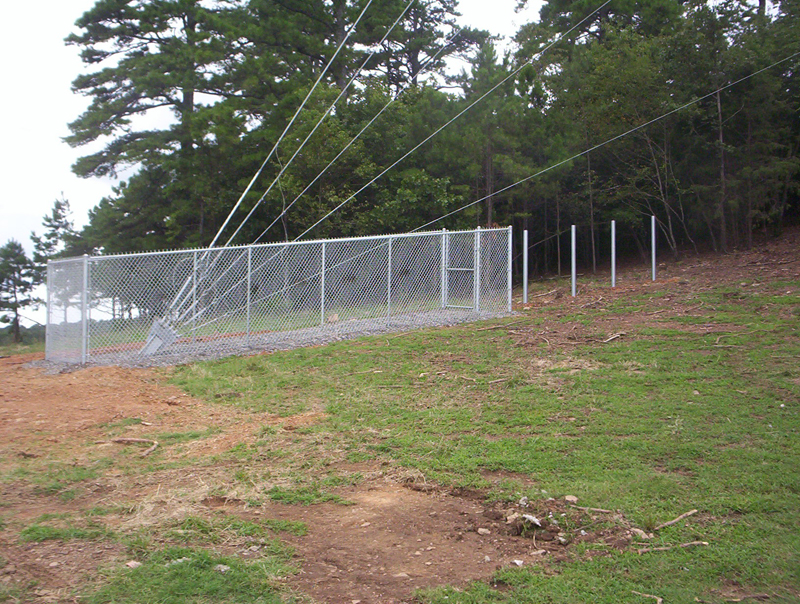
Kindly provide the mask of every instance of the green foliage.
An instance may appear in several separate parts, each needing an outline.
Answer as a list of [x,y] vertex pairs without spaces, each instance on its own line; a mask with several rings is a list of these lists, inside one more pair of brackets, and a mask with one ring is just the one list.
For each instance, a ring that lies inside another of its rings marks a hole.
[[28,257],[22,245],[17,240],[10,240],[0,248],[0,323],[10,323],[10,331],[13,342],[17,344],[22,342],[22,335],[20,323],[20,312],[30,306],[35,305],[38,301],[32,294],[36,279],[36,274],[34,264]]

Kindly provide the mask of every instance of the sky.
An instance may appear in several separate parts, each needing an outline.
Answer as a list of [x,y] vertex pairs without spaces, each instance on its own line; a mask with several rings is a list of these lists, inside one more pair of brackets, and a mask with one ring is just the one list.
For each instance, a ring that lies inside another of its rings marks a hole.
[[[84,71],[77,48],[64,45],[64,38],[75,30],[74,22],[94,4],[94,0],[49,0],[45,9],[42,3],[29,1],[4,3],[4,22],[0,37],[0,54],[3,58],[4,91],[0,98],[0,126],[4,143],[0,152],[0,246],[10,239],[20,241],[28,252],[32,252],[31,231],[42,233],[42,219],[51,209],[55,200],[64,197],[70,202],[76,227],[86,224],[88,211],[112,191],[114,180],[97,178],[83,179],[72,174],[71,166],[79,157],[93,151],[90,146],[73,149],[61,140],[69,134],[68,123],[77,118],[88,106],[88,99],[71,91],[71,81]],[[495,35],[512,36],[522,24],[538,19],[540,1],[534,0],[522,13],[514,13],[518,0],[461,0],[459,24],[488,30]],[[36,23],[34,38],[29,26]]]

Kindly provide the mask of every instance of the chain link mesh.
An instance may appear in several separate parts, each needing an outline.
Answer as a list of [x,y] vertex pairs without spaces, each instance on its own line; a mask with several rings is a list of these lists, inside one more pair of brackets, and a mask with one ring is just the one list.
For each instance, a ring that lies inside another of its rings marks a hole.
[[47,360],[65,363],[138,364],[154,332],[162,339],[152,348],[154,355],[186,360],[259,349],[269,337],[289,332],[314,330],[351,332],[366,321],[407,319],[416,313],[453,311],[468,312],[502,312],[510,310],[509,229],[490,229],[259,245],[244,247],[90,257],[53,261],[48,264],[48,301]]

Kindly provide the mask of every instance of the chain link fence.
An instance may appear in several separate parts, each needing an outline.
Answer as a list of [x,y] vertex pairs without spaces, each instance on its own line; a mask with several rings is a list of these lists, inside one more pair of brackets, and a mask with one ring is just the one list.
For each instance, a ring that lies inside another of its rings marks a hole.
[[304,337],[307,344],[370,333],[390,322],[396,329],[455,322],[511,311],[511,232],[509,228],[451,232],[445,231],[400,235],[107,256],[95,256],[52,261],[48,264],[47,360],[51,362],[143,365],[171,363],[244,352],[288,347],[292,338]]

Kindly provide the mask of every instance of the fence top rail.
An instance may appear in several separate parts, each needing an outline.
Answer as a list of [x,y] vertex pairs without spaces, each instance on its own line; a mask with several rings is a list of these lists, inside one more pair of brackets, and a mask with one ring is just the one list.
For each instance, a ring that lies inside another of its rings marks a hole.
[[469,234],[477,232],[487,233],[508,231],[509,227],[480,228],[471,230],[450,231],[446,229],[434,231],[426,231],[415,233],[408,233],[322,239],[287,242],[277,242],[210,248],[193,248],[124,253],[107,255],[77,256],[73,257],[48,260],[48,266],[79,261],[85,258],[92,260],[103,260],[136,257],[159,256],[194,253],[213,253],[226,251],[247,250],[248,248],[259,249],[308,245],[327,243],[335,243],[361,241],[398,239],[439,235],[443,233],[454,234]]

